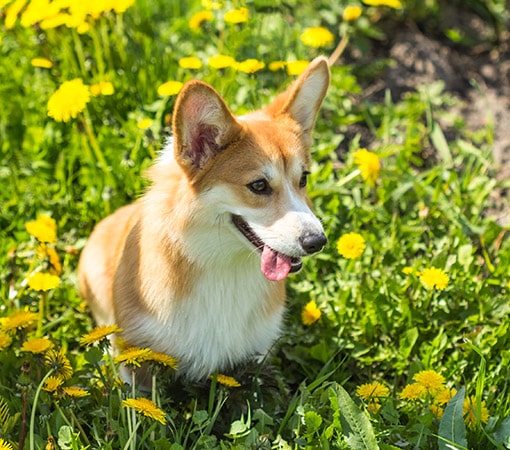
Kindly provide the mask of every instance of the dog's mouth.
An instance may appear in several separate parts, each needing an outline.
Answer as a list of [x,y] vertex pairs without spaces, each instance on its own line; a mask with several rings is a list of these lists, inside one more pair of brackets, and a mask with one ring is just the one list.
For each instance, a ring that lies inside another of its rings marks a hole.
[[300,270],[302,266],[301,258],[285,255],[273,249],[266,244],[261,239],[241,216],[237,215],[232,215],[232,222],[236,227],[246,238],[261,254],[261,270],[266,278],[272,281],[280,281],[286,278],[289,273],[294,273]]

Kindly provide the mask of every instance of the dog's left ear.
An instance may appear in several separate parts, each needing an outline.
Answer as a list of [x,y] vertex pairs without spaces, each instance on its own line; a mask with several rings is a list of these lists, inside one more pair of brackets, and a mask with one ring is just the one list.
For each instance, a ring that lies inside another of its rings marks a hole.
[[291,86],[283,93],[278,96],[268,109],[273,116],[284,114],[290,115],[300,126],[304,137],[311,139],[311,132],[314,126],[317,114],[328,89],[330,80],[330,72],[327,58],[323,57],[318,57],[311,62],[305,70]]
[[194,173],[195,170],[204,168],[214,157],[237,138],[242,128],[217,92],[209,85],[200,81],[191,81],[184,86],[177,99],[173,117],[174,155],[177,162],[189,173]]

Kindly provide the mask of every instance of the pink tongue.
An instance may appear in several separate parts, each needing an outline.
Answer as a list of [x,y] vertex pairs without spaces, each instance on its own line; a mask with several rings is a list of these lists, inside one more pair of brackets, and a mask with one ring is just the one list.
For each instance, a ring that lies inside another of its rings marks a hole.
[[271,281],[280,281],[286,278],[291,269],[291,258],[275,251],[265,244],[262,252],[261,261],[261,269],[265,277]]

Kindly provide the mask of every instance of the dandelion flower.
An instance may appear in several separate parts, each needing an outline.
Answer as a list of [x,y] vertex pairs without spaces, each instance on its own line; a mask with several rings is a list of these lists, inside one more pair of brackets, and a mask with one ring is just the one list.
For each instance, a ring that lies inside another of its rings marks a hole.
[[318,307],[315,301],[312,300],[306,304],[302,311],[301,317],[303,325],[310,325],[320,319],[321,315],[321,311]]
[[10,335],[3,331],[0,331],[0,351],[8,347],[12,342],[12,338]]
[[67,396],[75,398],[81,398],[89,395],[88,391],[80,387],[76,386],[71,386],[69,387],[65,387],[64,386],[63,391]]
[[197,31],[199,31],[203,23],[206,22],[212,21],[214,17],[213,13],[209,10],[204,10],[196,13],[190,18],[189,22],[189,26],[192,30]]
[[264,68],[265,64],[262,62],[255,59],[247,59],[247,60],[237,63],[235,66],[236,69],[241,72],[251,74],[256,72]]
[[145,118],[137,122],[137,127],[142,130],[147,130],[152,125],[153,121],[153,120],[149,118]]
[[270,63],[269,63],[268,67],[270,71],[277,72],[275,71],[281,70],[285,68],[287,64],[287,62],[283,61],[274,61]]
[[434,402],[439,405],[444,405],[446,404],[456,395],[457,391],[455,388],[450,389],[448,388],[443,388],[445,389],[441,389],[435,393],[434,398]]
[[120,353],[115,359],[115,363],[123,363],[135,367],[140,367],[143,362],[147,359],[151,352],[151,349],[148,348],[130,347]]
[[118,14],[121,14],[125,12],[128,8],[132,6],[135,2],[134,0],[114,0],[111,4],[112,9]]
[[88,87],[84,85],[82,79],[78,78],[64,82],[54,94],[50,98],[47,105],[48,111],[48,116],[60,122],[68,122],[72,118],[76,118],[79,113],[83,111],[90,100],[90,92]]
[[33,67],[44,68],[48,69],[53,67],[53,63],[49,59],[40,57],[36,57],[38,58],[34,58],[31,60],[31,64]]
[[286,63],[287,71],[288,75],[295,76],[299,75],[308,67],[309,63],[308,61],[302,60],[298,60],[296,61],[290,61]]
[[413,268],[411,266],[407,266],[403,268],[402,269],[402,273],[406,274],[404,275],[409,275],[413,273]]
[[416,400],[421,398],[426,394],[426,389],[423,385],[416,383],[412,383],[407,385],[406,385],[399,395],[401,399],[406,400]]
[[94,328],[88,333],[82,336],[80,340],[80,345],[84,346],[88,346],[94,343],[101,341],[111,334],[118,333],[123,330],[116,325],[101,325]]
[[365,181],[371,186],[375,186],[381,167],[379,157],[374,153],[362,148],[355,151],[353,155],[355,164],[357,165],[363,179]]
[[166,423],[165,414],[161,409],[157,407],[155,403],[148,399],[142,397],[138,398],[130,398],[122,401],[122,405],[126,407],[132,408],[139,413],[143,415],[159,422],[164,425]]
[[202,66],[202,62],[198,57],[192,56],[188,56],[190,57],[184,57],[180,59],[179,59],[178,63],[181,68],[188,69],[200,69]]
[[33,236],[39,241],[43,243],[50,243],[52,244],[56,242],[56,232],[57,228],[55,220],[49,216],[41,213],[35,221],[30,221],[25,224],[25,227],[28,233]]
[[179,93],[183,86],[183,83],[178,81],[167,81],[159,86],[157,90],[158,95],[165,96],[171,96],[175,95]]
[[375,401],[370,401],[367,405],[367,409],[369,412],[370,413],[374,415],[378,413],[379,409],[381,408],[381,404],[379,402]]
[[300,39],[305,45],[316,48],[326,47],[332,44],[334,40],[334,36],[327,28],[321,27],[312,27],[304,30],[304,31],[300,37]]
[[443,410],[442,406],[438,404],[431,404],[429,408],[437,419],[441,419],[442,416],[444,411]]
[[217,382],[225,386],[230,387],[240,387],[241,385],[235,378],[222,374],[217,374],[216,379]]
[[385,385],[381,383],[376,381],[371,383],[361,385],[357,387],[356,392],[357,395],[365,400],[375,399],[388,397],[389,393],[389,388],[385,386]]
[[62,271],[62,265],[59,257],[54,247],[52,247],[42,244],[41,247],[41,251],[46,254],[53,269],[56,274],[56,275],[60,275]]
[[211,0],[202,0],[201,3],[204,8],[210,10],[217,10],[221,8],[222,6],[222,2],[215,1]]
[[71,378],[73,371],[69,360],[65,355],[63,350],[49,349],[45,355],[45,362],[47,367],[54,369],[55,376],[57,376],[65,380]]
[[419,372],[413,376],[413,380],[424,387],[428,392],[436,392],[440,390],[444,389],[445,378],[440,374],[433,370],[424,370]]
[[23,8],[27,2],[27,0],[15,0],[8,8],[5,15],[5,21],[4,21],[6,29],[12,29],[16,22],[18,15]]
[[171,356],[161,352],[150,350],[150,352],[146,358],[147,361],[152,361],[159,364],[170,368],[176,370],[178,365],[178,360]]
[[27,280],[30,289],[38,291],[48,291],[57,287],[60,283],[60,279],[58,276],[48,273],[37,272],[30,275]]
[[386,6],[395,9],[401,9],[402,7],[400,0],[362,0],[364,4],[371,6]]
[[420,275],[420,279],[427,288],[431,289],[435,288],[439,290],[444,290],[447,286],[449,282],[449,278],[447,274],[441,269],[431,267],[423,270]]
[[0,328],[6,332],[14,332],[19,329],[27,328],[33,324],[38,318],[38,314],[33,312],[25,311],[17,311],[7,318],[3,318]]
[[96,97],[100,95],[107,96],[112,95],[115,91],[113,84],[111,82],[102,80],[97,83],[90,86],[90,93],[95,97]]
[[218,69],[222,69],[235,66],[236,62],[234,58],[226,55],[219,54],[211,57],[208,60],[208,65],[213,68]]
[[485,401],[482,401],[480,407],[481,405],[480,417],[477,416],[476,405],[476,399],[471,396],[464,399],[463,409],[464,419],[467,426],[472,429],[476,428],[478,423],[482,423],[487,424],[489,416],[489,412],[485,405]]
[[224,16],[225,23],[236,24],[247,22],[249,16],[249,12],[247,8],[243,7],[240,7],[242,8],[231,10],[226,12]]
[[64,381],[61,377],[57,376],[49,376],[45,381],[43,387],[44,390],[48,392],[54,392],[58,390],[62,385]]
[[361,16],[362,12],[362,8],[358,6],[354,6],[350,5],[344,9],[343,16],[343,20],[347,22],[353,22],[355,21]]
[[347,259],[354,259],[360,257],[364,251],[366,247],[366,243],[364,238],[359,234],[354,232],[350,232],[341,236],[337,243],[337,249],[340,255]]
[[0,439],[0,450],[13,450],[13,446],[7,441],[1,438]]
[[31,338],[24,342],[21,348],[21,351],[28,352],[35,354],[39,354],[44,353],[51,348],[53,348],[53,343],[49,339],[45,338]]

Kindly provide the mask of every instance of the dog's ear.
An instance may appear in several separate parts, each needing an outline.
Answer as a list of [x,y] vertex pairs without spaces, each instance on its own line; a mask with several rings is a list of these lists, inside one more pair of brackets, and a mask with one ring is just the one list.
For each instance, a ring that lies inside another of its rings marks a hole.
[[237,138],[241,130],[241,126],[230,111],[223,100],[215,90],[207,84],[199,81],[191,81],[184,86],[177,99],[174,111],[173,120],[174,152],[176,161],[184,168],[189,171],[204,168],[213,157],[224,149]]
[[282,114],[290,115],[301,127],[303,135],[311,139],[311,132],[314,126],[317,114],[328,89],[330,80],[330,73],[328,61],[325,57],[318,57],[311,62],[305,70],[291,86],[284,92],[278,96],[268,108],[271,115],[276,116]]

